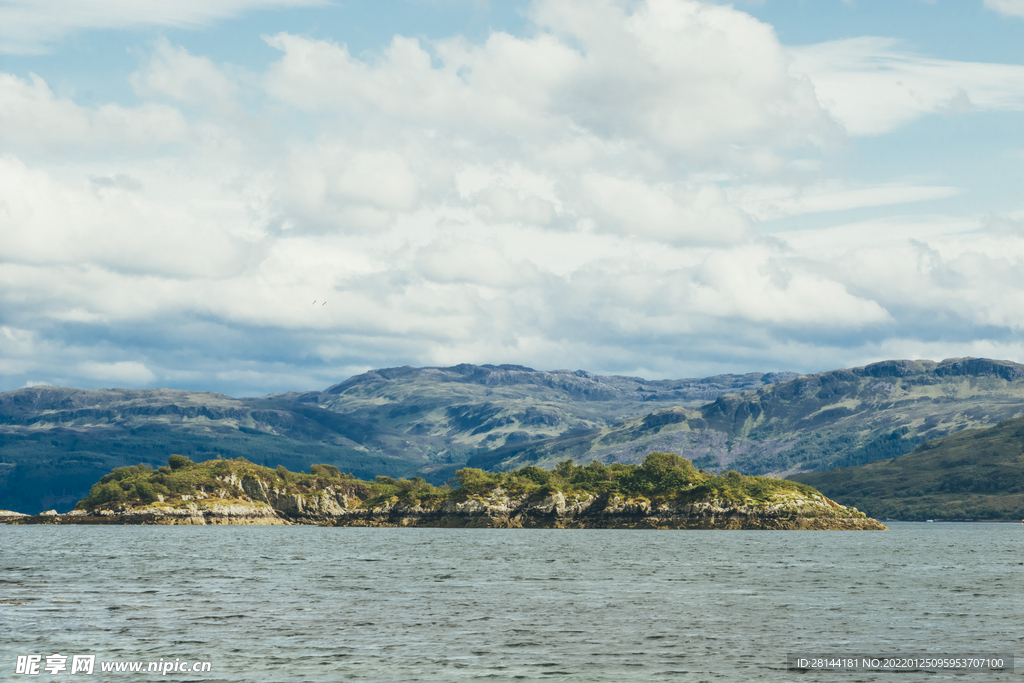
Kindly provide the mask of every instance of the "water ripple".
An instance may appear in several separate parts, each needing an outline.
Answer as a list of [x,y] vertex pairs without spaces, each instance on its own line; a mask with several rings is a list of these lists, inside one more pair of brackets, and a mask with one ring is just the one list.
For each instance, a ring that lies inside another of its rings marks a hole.
[[[186,679],[223,682],[536,680],[605,681],[793,680],[785,665],[787,652],[1011,653],[1024,642],[1019,627],[1024,566],[1020,561],[1021,525],[902,524],[885,533],[586,530],[474,530],[277,527],[0,527],[0,624],[0,672],[12,672],[16,654],[91,653],[101,659],[213,661],[213,674]],[[1021,673],[945,676],[957,680],[1022,680]],[[849,674],[849,681],[894,681],[892,674]],[[802,674],[801,681],[837,681],[836,674]]]

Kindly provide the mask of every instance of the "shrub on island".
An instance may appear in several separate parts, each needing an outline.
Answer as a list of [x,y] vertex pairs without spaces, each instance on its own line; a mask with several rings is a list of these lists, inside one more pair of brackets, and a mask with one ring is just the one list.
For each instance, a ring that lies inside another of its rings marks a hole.
[[730,471],[718,476],[696,469],[690,461],[671,453],[651,452],[640,465],[594,462],[582,466],[568,460],[557,463],[551,471],[530,465],[510,472],[489,472],[472,468],[461,468],[447,484],[435,487],[419,476],[408,479],[379,476],[373,481],[361,481],[331,465],[313,464],[309,473],[294,473],[279,465],[275,471],[240,458],[232,460],[217,459],[196,463],[181,455],[170,455],[168,466],[154,470],[146,465],[117,468],[102,478],[76,508],[89,509],[147,505],[171,505],[191,500],[216,500],[251,504],[254,482],[277,495],[304,495],[328,490],[343,494],[355,504],[368,508],[390,503],[433,508],[448,500],[460,501],[491,496],[499,490],[510,496],[526,496],[539,499],[558,492],[568,497],[615,495],[630,499],[645,499],[653,502],[715,500],[760,506],[781,493],[815,496],[817,491],[806,485],[786,480],[744,475]]

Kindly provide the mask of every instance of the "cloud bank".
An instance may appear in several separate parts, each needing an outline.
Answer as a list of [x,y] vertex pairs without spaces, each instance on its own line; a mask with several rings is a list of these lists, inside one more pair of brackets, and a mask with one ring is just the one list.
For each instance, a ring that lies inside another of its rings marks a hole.
[[[263,37],[279,55],[262,73],[248,74],[160,39],[129,81],[138,104],[85,106],[58,94],[41,77],[0,74],[0,375],[7,389],[35,382],[89,386],[191,386],[238,394],[321,387],[367,368],[408,363],[508,362],[666,377],[761,369],[817,370],[892,356],[975,354],[1019,358],[1024,296],[1024,229],[1016,216],[907,216],[802,230],[768,230],[766,220],[953,198],[958,187],[923,181],[851,182],[829,168],[861,137],[884,135],[926,116],[950,112],[1019,111],[1024,105],[1022,66],[953,63],[920,57],[888,40],[865,38],[792,49],[781,44],[772,28],[731,7],[680,0],[614,2],[541,0],[530,6],[531,34],[521,37],[495,31],[481,44],[457,36],[431,42],[399,35],[377,53],[352,55],[345,44],[283,32]],[[202,22],[260,4],[235,2],[148,12],[113,3],[94,7],[96,25]],[[29,5],[7,3],[0,12],[30,12]],[[41,45],[57,36],[38,33],[27,44]]]

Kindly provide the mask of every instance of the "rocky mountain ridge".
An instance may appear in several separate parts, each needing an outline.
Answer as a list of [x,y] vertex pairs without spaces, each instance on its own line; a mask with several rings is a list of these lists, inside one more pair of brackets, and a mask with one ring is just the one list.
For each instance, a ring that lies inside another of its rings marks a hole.
[[672,451],[693,460],[700,467],[718,470],[729,467],[748,474],[769,473],[783,476],[804,471],[819,471],[838,466],[856,465],[913,451],[920,443],[965,429],[985,427],[1024,413],[1024,365],[1007,361],[967,358],[940,361],[885,361],[861,367],[806,375],[737,394],[724,394],[697,409],[667,408],[608,427],[534,443],[509,446],[469,458],[469,466],[502,470],[530,464],[546,466],[570,456],[580,462],[635,462],[650,450]]

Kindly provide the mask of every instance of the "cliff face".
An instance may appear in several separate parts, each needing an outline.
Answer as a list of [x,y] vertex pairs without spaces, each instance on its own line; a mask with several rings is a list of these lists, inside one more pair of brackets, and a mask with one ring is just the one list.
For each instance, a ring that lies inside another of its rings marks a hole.
[[10,521],[16,524],[264,524],[316,524],[326,526],[478,528],[561,528],[726,529],[808,530],[815,529],[880,530],[888,528],[852,508],[844,507],[822,496],[791,497],[769,505],[756,507],[719,501],[653,504],[645,499],[628,500],[618,496],[588,496],[569,500],[560,492],[533,501],[527,496],[510,496],[498,488],[487,496],[460,501],[449,500],[433,507],[389,503],[363,508],[341,491],[326,489],[315,494],[278,495],[272,490],[257,489],[264,499],[231,504],[207,500],[170,507],[157,505],[88,511],[78,510],[64,516],[52,512]]
[[220,504],[202,505],[194,504],[176,507],[144,507],[87,511],[75,510],[67,514],[58,514],[52,511],[31,517],[23,517],[10,522],[16,524],[73,524],[96,525],[108,524],[127,525],[284,525],[292,523],[269,506],[256,504]]
[[569,501],[559,492],[532,502],[528,497],[510,497],[497,490],[492,496],[460,502],[448,501],[435,509],[398,505],[348,511],[331,522],[336,526],[415,526],[461,528],[581,528],[698,529],[883,529],[887,527],[855,510],[841,506],[821,496],[810,499],[793,499],[766,506],[752,507],[720,501],[699,502],[690,504],[666,503],[655,505],[645,499],[627,500],[617,496],[590,496]]

